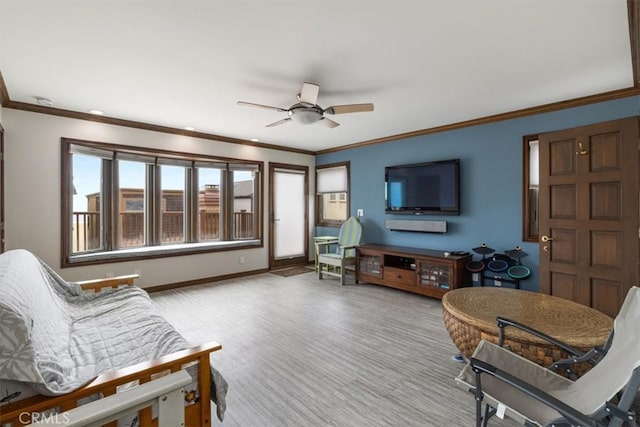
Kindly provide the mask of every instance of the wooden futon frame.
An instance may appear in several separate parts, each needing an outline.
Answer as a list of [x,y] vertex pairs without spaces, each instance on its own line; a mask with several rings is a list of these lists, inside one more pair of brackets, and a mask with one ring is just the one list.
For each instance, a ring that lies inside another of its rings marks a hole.
[[[106,373],[99,376],[85,386],[68,394],[57,396],[38,395],[0,406],[0,426],[20,426],[32,423],[32,415],[52,410],[63,412],[77,407],[80,399],[97,395],[104,397],[115,394],[118,387],[135,381],[140,384],[148,382],[170,372],[175,372],[197,361],[199,399],[195,403],[185,406],[185,426],[210,426],[212,422],[211,417],[211,398],[210,354],[221,349],[221,345],[215,342],[209,343],[173,353],[164,357]],[[98,292],[105,288],[113,288],[125,285],[131,286],[138,275],[127,275],[116,277],[78,282],[85,291]],[[139,411],[139,426],[157,426],[157,419],[152,419],[152,409],[148,407]],[[117,422],[112,422],[106,426],[117,426]]]

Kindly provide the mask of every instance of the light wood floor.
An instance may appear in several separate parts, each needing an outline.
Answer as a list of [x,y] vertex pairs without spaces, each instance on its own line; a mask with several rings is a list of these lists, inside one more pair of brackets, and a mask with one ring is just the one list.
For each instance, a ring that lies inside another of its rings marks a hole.
[[[214,424],[226,427],[313,426],[474,426],[474,401],[472,395],[458,387],[453,380],[463,366],[450,359],[456,351],[443,325],[441,301],[373,285],[341,286],[333,279],[318,280],[314,272],[286,278],[266,273],[246,278],[156,293],[152,297],[168,320],[194,345],[214,339],[222,344],[224,349],[214,354],[212,361],[230,383],[225,420]],[[515,424],[495,419],[492,426],[509,426]]]

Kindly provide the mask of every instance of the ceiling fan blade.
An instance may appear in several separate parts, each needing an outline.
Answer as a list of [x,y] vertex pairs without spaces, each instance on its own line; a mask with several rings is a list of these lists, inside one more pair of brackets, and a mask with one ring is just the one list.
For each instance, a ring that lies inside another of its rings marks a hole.
[[353,104],[332,106],[325,109],[324,112],[330,114],[356,113],[357,112],[367,112],[374,111],[374,107],[373,103],[365,103],[361,104]]
[[336,128],[334,127],[340,126],[340,124],[332,120],[325,117],[322,117],[319,121],[319,122],[327,127],[332,128]]
[[312,83],[304,82],[299,96],[299,102],[312,105],[316,105],[319,92],[319,86]]
[[278,107],[271,106],[260,104],[242,101],[237,101],[238,106],[239,105],[253,107],[278,111],[281,112],[286,112],[289,110]]
[[273,127],[281,125],[292,120],[290,117],[287,117],[287,118],[279,120],[270,124],[266,125],[266,127]]

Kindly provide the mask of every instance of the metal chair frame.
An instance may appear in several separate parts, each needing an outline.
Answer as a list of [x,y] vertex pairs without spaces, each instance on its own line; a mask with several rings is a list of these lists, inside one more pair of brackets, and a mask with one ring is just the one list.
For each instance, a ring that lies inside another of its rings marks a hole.
[[[578,350],[537,330],[515,321],[502,317],[497,318],[499,330],[498,345],[482,341],[457,379],[462,384],[475,396],[476,427],[486,427],[489,419],[495,416],[501,417],[504,413],[521,421],[526,426],[569,426],[618,427],[625,425],[638,427],[636,415],[632,407],[640,389],[640,339],[636,325],[640,317],[640,288],[633,287],[629,292],[605,344],[587,351]],[[536,336],[560,348],[568,354],[568,358],[555,362],[547,368],[538,365],[513,353],[503,346],[505,339],[505,330],[509,327],[514,327]],[[594,366],[591,371],[578,378],[571,366],[581,362],[589,363]],[[545,370],[559,371],[567,377],[554,373]],[[491,377],[490,386],[486,383],[487,377]],[[522,393],[521,399],[512,393]]]

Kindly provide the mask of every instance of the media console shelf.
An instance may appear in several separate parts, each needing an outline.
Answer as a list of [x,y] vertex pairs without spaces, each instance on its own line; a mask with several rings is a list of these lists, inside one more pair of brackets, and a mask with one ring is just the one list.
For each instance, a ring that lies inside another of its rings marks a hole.
[[366,282],[391,287],[440,299],[449,290],[466,286],[470,283],[467,277],[468,273],[465,266],[471,259],[469,255],[453,255],[445,256],[444,251],[374,244],[365,244],[357,247],[356,272],[357,282]]

